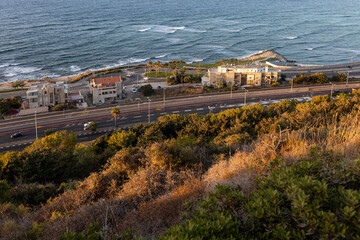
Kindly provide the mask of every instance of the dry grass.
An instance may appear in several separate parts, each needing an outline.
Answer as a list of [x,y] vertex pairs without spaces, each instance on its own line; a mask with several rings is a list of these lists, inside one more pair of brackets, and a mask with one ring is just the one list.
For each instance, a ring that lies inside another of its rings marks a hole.
[[264,135],[249,146],[243,148],[244,150],[239,151],[233,156],[228,159],[222,160],[210,168],[204,176],[204,180],[208,187],[209,192],[218,184],[228,184],[240,186],[245,193],[252,191],[256,186],[253,177],[267,175],[268,163],[276,157],[280,157],[287,164],[291,164],[299,161],[305,158],[309,155],[309,150],[313,147],[318,146],[324,149],[333,151],[335,155],[341,155],[349,159],[355,159],[360,157],[360,125],[358,120],[360,115],[359,113],[354,116],[345,116],[338,122],[319,129],[302,129],[298,131],[285,131],[278,133]]
[[181,215],[183,208],[183,204],[187,201],[201,198],[204,194],[205,186],[199,178],[191,178],[182,185],[175,188],[170,192],[158,198],[141,204],[137,210],[129,212],[122,222],[120,223],[118,228],[123,231],[130,228],[134,229],[142,236],[148,238],[152,238],[162,233],[170,227],[178,223],[181,219]]

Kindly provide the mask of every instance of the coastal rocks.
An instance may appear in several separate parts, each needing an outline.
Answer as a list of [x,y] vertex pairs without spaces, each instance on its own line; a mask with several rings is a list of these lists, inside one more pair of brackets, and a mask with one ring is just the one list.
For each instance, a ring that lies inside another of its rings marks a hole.
[[292,62],[290,61],[280,54],[274,51],[270,50],[266,50],[264,51],[250,55],[251,56],[244,57],[238,60],[243,61],[254,61],[259,60],[276,59],[277,61],[286,62]]

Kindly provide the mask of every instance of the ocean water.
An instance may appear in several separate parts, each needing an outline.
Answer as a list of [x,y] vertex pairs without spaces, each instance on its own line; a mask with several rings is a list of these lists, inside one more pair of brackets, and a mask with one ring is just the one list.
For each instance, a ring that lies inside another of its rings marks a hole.
[[218,0],[59,0],[0,0],[0,82],[41,78],[45,76],[52,77],[71,75],[94,69],[100,69],[149,61],[165,61],[182,59],[188,62],[212,62],[221,58],[241,57],[267,49],[275,50],[289,59],[311,64],[330,64],[360,60],[360,0],[354,0]]

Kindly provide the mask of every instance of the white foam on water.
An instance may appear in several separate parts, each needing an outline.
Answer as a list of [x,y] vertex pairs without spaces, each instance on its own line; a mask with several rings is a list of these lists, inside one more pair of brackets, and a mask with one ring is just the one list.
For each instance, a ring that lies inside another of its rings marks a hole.
[[229,32],[231,32],[235,33],[240,32],[244,29],[241,28],[237,29],[225,29],[223,28],[219,30]]
[[198,58],[194,58],[189,61],[185,63],[190,64],[197,62],[201,62],[205,60],[204,59]]
[[286,39],[293,40],[299,38],[296,36],[290,36],[285,38],[288,38]]
[[169,55],[170,54],[165,54],[161,55],[155,56],[156,59],[163,58]]
[[138,30],[138,32],[145,32],[151,30],[153,26],[148,26],[150,27],[147,27],[143,29]]
[[137,31],[139,32],[145,32],[150,31],[163,33],[170,34],[174,33],[179,30],[184,30],[186,26],[174,27],[163,25],[153,25],[139,30]]
[[314,49],[312,48],[308,48],[305,50],[311,51]]
[[204,30],[194,29],[190,28],[186,28],[185,31],[189,32],[198,33],[205,33],[208,31]]
[[144,62],[150,59],[151,58],[130,58],[129,61],[131,63],[139,63]]
[[238,57],[238,59],[247,58],[252,56],[253,55],[260,54],[264,52],[264,50],[260,50],[262,51],[254,52],[250,53],[250,54]]
[[0,65],[0,68],[2,68],[10,66],[10,64],[2,64],[4,65]]
[[18,75],[32,73],[41,70],[41,68],[33,67],[24,67],[12,66],[8,66],[4,71],[4,76],[10,78]]
[[73,65],[71,66],[70,67],[70,71],[75,72],[79,72],[81,69],[79,66]]
[[47,77],[52,78],[57,78],[62,76],[60,75],[52,73],[49,73],[51,74],[47,74]]

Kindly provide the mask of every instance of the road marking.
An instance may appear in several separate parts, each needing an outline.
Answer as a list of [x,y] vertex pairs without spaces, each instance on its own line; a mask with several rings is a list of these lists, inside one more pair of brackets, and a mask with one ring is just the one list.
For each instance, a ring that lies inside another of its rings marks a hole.
[[189,112],[193,110],[190,109],[186,109],[188,110],[185,110],[185,112]]
[[161,115],[166,115],[168,113],[164,112],[162,113],[159,114]]
[[76,124],[79,126],[83,124],[81,123]]
[[15,147],[17,145],[12,145],[12,147]]
[[6,146],[6,148],[9,148],[11,146]]
[[109,120],[105,120],[108,122],[113,121],[112,119],[107,119]]
[[77,135],[80,136],[82,136],[82,134]]
[[5,147],[0,147],[0,149],[3,149]]
[[134,118],[139,118],[143,116],[141,116],[134,116]]
[[195,109],[198,111],[205,110],[203,108],[199,108]]
[[179,111],[174,111],[171,113],[179,113]]

